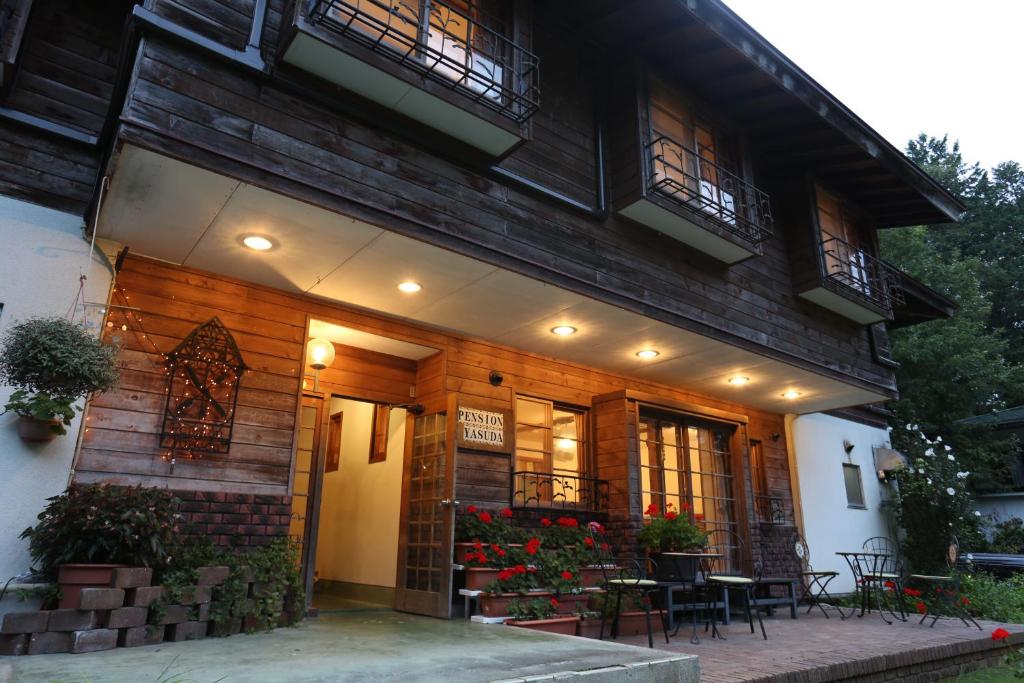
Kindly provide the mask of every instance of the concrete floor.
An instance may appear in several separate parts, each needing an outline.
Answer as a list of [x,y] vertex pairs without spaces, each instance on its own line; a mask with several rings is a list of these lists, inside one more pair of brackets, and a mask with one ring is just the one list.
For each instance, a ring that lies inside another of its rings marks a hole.
[[412,682],[474,683],[482,681],[542,681],[584,676],[588,683],[699,681],[699,669],[694,656],[587,639],[540,633],[518,628],[433,619],[381,610],[323,614],[296,627],[263,634],[236,636],[78,655],[64,654],[2,658],[14,667],[14,683],[306,683],[391,681]]

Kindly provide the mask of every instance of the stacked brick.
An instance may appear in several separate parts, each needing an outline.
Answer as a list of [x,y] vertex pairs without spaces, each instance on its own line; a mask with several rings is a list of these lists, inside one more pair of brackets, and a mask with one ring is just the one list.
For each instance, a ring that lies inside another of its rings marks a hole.
[[291,510],[290,496],[283,496],[194,491],[175,491],[174,495],[182,501],[181,511],[190,529],[194,533],[208,536],[217,545],[228,547],[247,547],[267,545],[277,538],[288,534]]
[[123,568],[114,570],[111,587],[82,588],[80,608],[7,613],[0,624],[0,655],[46,654],[51,653],[80,653],[201,638],[208,634],[225,635],[239,631],[231,625],[214,624],[210,619],[213,588],[228,579],[228,567],[205,567],[199,569],[197,584],[184,589],[176,604],[162,605],[163,587],[152,585],[153,570],[145,568]]

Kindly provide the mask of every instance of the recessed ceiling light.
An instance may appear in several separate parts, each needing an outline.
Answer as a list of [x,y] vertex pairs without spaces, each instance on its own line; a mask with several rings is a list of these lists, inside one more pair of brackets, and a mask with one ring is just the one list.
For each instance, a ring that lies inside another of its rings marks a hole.
[[735,376],[728,379],[728,383],[738,386],[741,386],[746,384],[750,381],[749,377],[743,376]]
[[554,334],[560,336],[569,336],[574,334],[578,331],[575,327],[567,325],[560,325],[553,327],[550,331]]
[[262,251],[269,250],[274,247],[274,242],[267,237],[259,235],[250,235],[243,238],[243,244],[249,248],[258,251]]
[[399,290],[405,293],[415,293],[419,292],[422,288],[420,284],[416,282],[412,281],[404,281],[399,284],[398,287]]
[[798,398],[803,394],[799,391],[793,390],[787,390],[781,394],[783,398],[791,400]]
[[636,356],[642,359],[651,359],[656,357],[659,355],[659,351],[651,349],[644,349],[636,352]]

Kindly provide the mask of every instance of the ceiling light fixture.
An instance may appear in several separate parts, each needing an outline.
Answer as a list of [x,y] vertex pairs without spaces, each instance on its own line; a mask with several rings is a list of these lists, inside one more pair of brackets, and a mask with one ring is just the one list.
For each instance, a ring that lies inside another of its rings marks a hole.
[[570,336],[574,334],[578,331],[575,327],[567,325],[560,325],[554,327],[550,329],[550,332],[556,335],[565,337],[566,336]]
[[423,288],[420,284],[414,281],[405,281],[398,284],[398,289],[404,293],[415,293],[419,292]]
[[651,359],[656,357],[661,354],[659,351],[651,349],[644,349],[636,352],[636,356],[642,359]]
[[789,400],[793,400],[798,398],[803,394],[800,392],[792,389],[786,391],[781,394],[782,397]]
[[569,450],[575,448],[575,441],[569,438],[562,438],[558,439],[556,443],[558,447],[564,450]]
[[728,383],[738,386],[746,385],[750,381],[749,377],[743,376],[735,376],[728,379]]
[[272,249],[275,246],[273,241],[267,237],[259,235],[248,235],[241,240],[245,246],[253,250],[260,251],[264,251]]

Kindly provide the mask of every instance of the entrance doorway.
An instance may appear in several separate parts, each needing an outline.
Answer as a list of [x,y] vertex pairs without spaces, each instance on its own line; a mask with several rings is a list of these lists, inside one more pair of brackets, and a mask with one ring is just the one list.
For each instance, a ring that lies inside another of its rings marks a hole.
[[392,608],[395,596],[406,421],[405,408],[332,395],[327,402],[321,477],[313,565],[312,607],[324,610],[337,609]]

